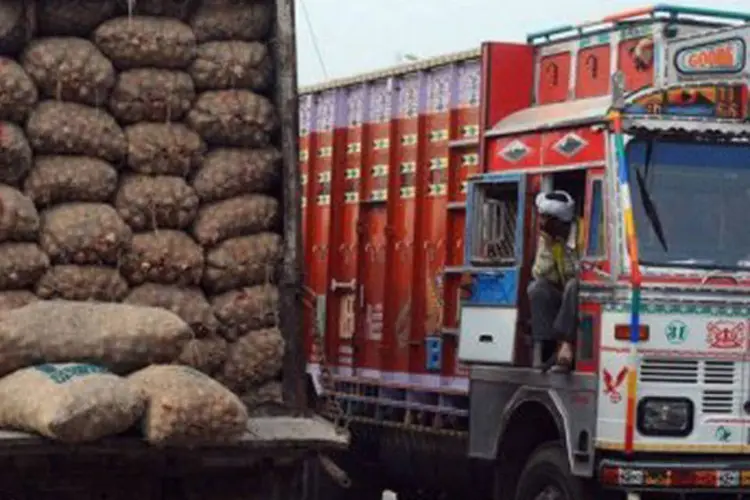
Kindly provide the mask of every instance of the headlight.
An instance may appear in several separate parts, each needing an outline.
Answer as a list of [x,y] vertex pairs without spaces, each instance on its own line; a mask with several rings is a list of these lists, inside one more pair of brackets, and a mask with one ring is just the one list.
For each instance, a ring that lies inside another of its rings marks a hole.
[[693,431],[693,416],[694,410],[692,401],[684,398],[654,398],[648,397],[641,400],[638,407],[638,429],[641,434],[647,436],[663,436],[682,437],[687,436]]

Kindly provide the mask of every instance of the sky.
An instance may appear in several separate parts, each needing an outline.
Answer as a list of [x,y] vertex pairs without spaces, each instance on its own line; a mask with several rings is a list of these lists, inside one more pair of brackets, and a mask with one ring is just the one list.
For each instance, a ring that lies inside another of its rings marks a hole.
[[[651,5],[641,0],[296,0],[298,59],[298,76],[300,85],[308,85],[336,78],[346,77],[394,65],[403,61],[403,56],[409,54],[424,58],[475,48],[483,41],[523,42],[527,33],[541,31],[561,25],[576,24],[619,12]],[[668,3],[677,5],[750,12],[750,0],[675,0]],[[316,52],[313,39],[317,39],[321,59]],[[305,9],[310,21],[308,26]]]

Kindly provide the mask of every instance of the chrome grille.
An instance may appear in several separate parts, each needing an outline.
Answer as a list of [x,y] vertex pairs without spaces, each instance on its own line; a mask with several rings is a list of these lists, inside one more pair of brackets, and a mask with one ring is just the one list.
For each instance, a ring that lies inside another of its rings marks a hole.
[[702,410],[704,414],[731,414],[734,410],[734,402],[733,391],[729,390],[703,390],[703,397]]
[[703,414],[732,414],[737,410],[735,391],[730,386],[736,383],[739,387],[738,372],[739,368],[737,363],[729,361],[707,361],[653,358],[645,358],[642,362],[639,377],[640,382],[668,384],[700,384],[702,391],[701,409]]
[[699,361],[687,360],[661,359],[652,358],[647,358],[642,361],[640,372],[640,381],[652,383],[667,383],[694,384],[698,383],[699,365]]
[[706,361],[704,366],[703,383],[709,385],[730,385],[734,383],[735,379],[735,363],[730,361]]

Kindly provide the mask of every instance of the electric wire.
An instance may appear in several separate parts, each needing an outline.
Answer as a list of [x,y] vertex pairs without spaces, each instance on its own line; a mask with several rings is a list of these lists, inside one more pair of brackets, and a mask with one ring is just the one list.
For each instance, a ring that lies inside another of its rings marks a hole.
[[311,21],[310,15],[304,0],[300,0],[301,9],[310,33],[314,50],[316,53],[323,75],[326,80],[328,79],[328,74],[320,48],[316,34]]

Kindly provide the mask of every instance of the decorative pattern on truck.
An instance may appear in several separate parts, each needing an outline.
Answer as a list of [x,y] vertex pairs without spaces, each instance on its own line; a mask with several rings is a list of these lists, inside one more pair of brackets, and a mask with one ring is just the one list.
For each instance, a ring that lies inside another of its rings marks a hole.
[[673,89],[653,91],[635,99],[633,103],[627,106],[626,112],[630,114],[667,115],[700,117],[707,118],[740,119],[747,118],[747,89],[745,85],[732,84],[719,85],[682,86]]
[[480,96],[481,67],[478,62],[468,62],[458,67],[458,107],[474,107],[479,104]]

